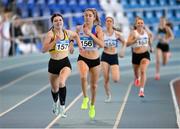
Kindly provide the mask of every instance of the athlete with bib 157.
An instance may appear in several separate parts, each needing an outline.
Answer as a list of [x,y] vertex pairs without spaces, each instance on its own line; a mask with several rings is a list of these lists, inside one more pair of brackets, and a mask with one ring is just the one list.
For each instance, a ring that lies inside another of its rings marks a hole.
[[[60,14],[53,14],[51,18],[51,21],[53,25],[51,29],[50,29],[45,37],[43,44],[42,52],[44,53],[49,51],[50,57],[49,63],[48,66],[49,78],[51,86],[51,91],[54,102],[53,107],[53,113],[56,115],[60,114],[62,117],[66,117],[65,110],[66,90],[66,81],[69,76],[71,72],[71,65],[68,56],[69,51],[71,51],[72,47],[69,47],[70,43],[70,39],[71,40],[75,39],[78,44],[81,53],[82,47],[80,41],[80,39],[77,33],[70,30],[63,29],[64,19],[63,21],[63,16]],[[58,100],[59,102],[60,100],[60,106],[59,104]]]

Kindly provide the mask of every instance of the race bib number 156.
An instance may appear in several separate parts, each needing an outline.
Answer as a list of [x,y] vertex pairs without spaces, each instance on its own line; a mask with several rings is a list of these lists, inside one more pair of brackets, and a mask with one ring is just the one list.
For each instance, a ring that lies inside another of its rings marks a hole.
[[93,46],[93,41],[91,40],[82,40],[81,39],[82,47],[86,48],[89,47],[87,48],[92,48]]

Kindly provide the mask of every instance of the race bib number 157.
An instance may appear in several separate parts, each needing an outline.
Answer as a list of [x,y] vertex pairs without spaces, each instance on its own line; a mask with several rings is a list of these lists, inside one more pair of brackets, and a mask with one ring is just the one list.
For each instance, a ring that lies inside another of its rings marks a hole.
[[59,51],[67,51],[68,50],[69,42],[70,41],[64,42],[66,41],[59,41],[61,42],[56,42],[56,50]]

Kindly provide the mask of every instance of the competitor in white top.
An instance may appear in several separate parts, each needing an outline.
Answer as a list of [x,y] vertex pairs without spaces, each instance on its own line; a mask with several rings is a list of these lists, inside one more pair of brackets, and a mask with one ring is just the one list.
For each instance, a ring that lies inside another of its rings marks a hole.
[[152,40],[148,33],[144,28],[144,23],[143,19],[139,18],[138,18],[135,23],[136,29],[131,31],[131,32],[128,38],[127,45],[127,46],[132,45],[132,62],[134,71],[135,81],[139,81],[139,85],[136,85],[140,87],[139,95],[140,97],[144,97],[144,88],[146,81],[146,73],[148,66],[150,62],[150,55],[148,50],[150,49],[148,48],[152,49],[149,44],[150,44],[150,40],[151,42]]
[[147,32],[145,32],[141,34],[136,30],[134,30],[135,35],[138,37],[136,41],[132,46],[134,48],[144,47],[148,47],[149,46],[148,41],[149,40]]
[[120,32],[116,31],[113,29],[114,19],[111,17],[106,17],[106,30],[104,32],[104,46],[105,44],[104,50],[101,57],[101,63],[104,79],[104,86],[107,98],[106,97],[105,102],[110,102],[111,100],[111,94],[109,84],[109,79],[110,69],[111,71],[112,78],[114,82],[118,82],[120,79],[120,72],[118,58],[118,54],[117,50],[118,44],[122,43],[122,46],[120,51],[119,54],[120,57],[124,57],[125,47],[126,49],[126,44],[125,40]]

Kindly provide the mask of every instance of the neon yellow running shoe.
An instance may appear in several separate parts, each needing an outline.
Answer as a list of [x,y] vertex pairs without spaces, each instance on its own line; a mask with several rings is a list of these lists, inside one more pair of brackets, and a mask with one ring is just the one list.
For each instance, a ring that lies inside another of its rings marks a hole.
[[88,109],[88,105],[89,99],[88,97],[84,97],[83,100],[81,107],[81,109],[84,109],[82,110]]
[[95,115],[95,106],[94,105],[90,105],[89,115],[90,119],[94,119]]

